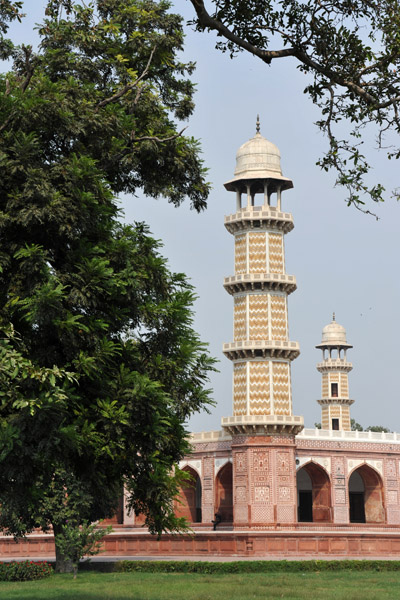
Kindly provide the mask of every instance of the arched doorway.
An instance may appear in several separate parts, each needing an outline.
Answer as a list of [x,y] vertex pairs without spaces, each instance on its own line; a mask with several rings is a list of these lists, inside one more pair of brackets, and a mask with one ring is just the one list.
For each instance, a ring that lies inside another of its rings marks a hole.
[[365,464],[354,470],[349,478],[349,491],[350,523],[383,523],[385,520],[385,515],[383,499],[383,484],[381,478],[377,472],[367,464]]
[[316,464],[311,462],[297,471],[298,522],[332,522],[331,499],[331,486],[329,476],[323,468]]
[[182,470],[190,474],[190,478],[181,486],[181,490],[179,500],[176,504],[175,511],[177,517],[185,517],[190,523],[199,523],[202,519],[201,510],[202,492],[201,481],[198,473],[188,466]]
[[218,473],[216,479],[216,492],[215,513],[218,513],[221,517],[222,522],[233,522],[233,493],[232,470],[232,463],[229,462],[223,466]]

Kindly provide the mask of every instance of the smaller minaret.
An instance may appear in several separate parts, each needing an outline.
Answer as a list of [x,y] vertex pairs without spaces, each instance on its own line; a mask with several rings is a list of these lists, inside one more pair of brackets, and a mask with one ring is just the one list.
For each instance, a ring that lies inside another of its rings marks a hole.
[[352,364],[347,361],[347,349],[353,347],[346,341],[346,332],[345,328],[338,324],[335,319],[335,314],[334,312],[332,322],[323,328],[322,335],[322,342],[315,347],[322,349],[323,355],[323,362],[317,363],[317,369],[322,375],[322,397],[318,402],[322,408],[322,420],[321,418],[322,429],[351,431],[350,410],[350,405],[355,402],[349,398],[348,373],[353,369]]

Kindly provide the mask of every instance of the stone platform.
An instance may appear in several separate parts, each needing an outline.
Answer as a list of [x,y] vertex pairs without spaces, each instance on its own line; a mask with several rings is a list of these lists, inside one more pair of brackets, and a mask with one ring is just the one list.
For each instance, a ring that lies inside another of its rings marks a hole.
[[[306,530],[242,531],[196,531],[191,535],[163,535],[160,540],[144,531],[133,531],[126,528],[116,530],[105,538],[103,557],[159,557],[172,559],[176,557],[202,557],[207,560],[212,560],[217,557],[232,560],[239,558],[258,559],[280,559],[321,558],[328,559],[347,558],[358,559],[362,558],[385,559],[400,557],[400,528],[371,530],[371,526],[364,528],[350,528],[346,531],[333,528],[329,530],[320,530],[313,528]],[[54,558],[54,543],[52,535],[36,533],[29,536],[19,543],[15,543],[11,537],[0,536],[0,560],[16,559],[26,557]]]

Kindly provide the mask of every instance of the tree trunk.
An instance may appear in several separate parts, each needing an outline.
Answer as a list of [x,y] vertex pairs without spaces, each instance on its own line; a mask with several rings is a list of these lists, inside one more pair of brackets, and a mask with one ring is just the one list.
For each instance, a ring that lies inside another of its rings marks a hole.
[[71,573],[74,571],[73,567],[73,563],[70,559],[66,558],[62,551],[58,545],[57,540],[58,532],[56,526],[53,526],[55,544],[56,560],[56,564],[55,571],[58,573]]

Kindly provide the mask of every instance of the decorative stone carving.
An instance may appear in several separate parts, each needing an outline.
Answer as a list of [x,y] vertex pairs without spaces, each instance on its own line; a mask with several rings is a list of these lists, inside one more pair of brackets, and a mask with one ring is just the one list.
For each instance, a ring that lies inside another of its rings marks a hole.
[[273,507],[270,505],[262,505],[260,506],[252,506],[251,511],[252,522],[261,523],[266,523],[273,522]]
[[346,492],[344,488],[336,488],[335,491],[335,504],[345,504],[346,502]]
[[246,502],[247,500],[247,492],[246,487],[242,486],[237,486],[236,489],[236,502],[239,503]]
[[288,452],[278,452],[277,457],[277,470],[278,474],[284,475],[289,474],[290,471],[289,454]]
[[235,456],[236,472],[238,473],[245,472],[247,469],[247,457],[246,452],[236,452]]
[[280,502],[281,501],[287,501],[291,499],[291,491],[290,487],[286,486],[280,486],[279,489],[279,494],[278,494]]
[[253,469],[254,473],[267,472],[268,470],[269,459],[269,455],[268,451],[253,451]]
[[295,514],[294,507],[292,506],[284,506],[278,505],[277,508],[277,522],[284,523],[290,523],[295,521]]
[[254,489],[254,501],[257,503],[269,503],[270,499],[270,490],[268,486],[255,486]]

